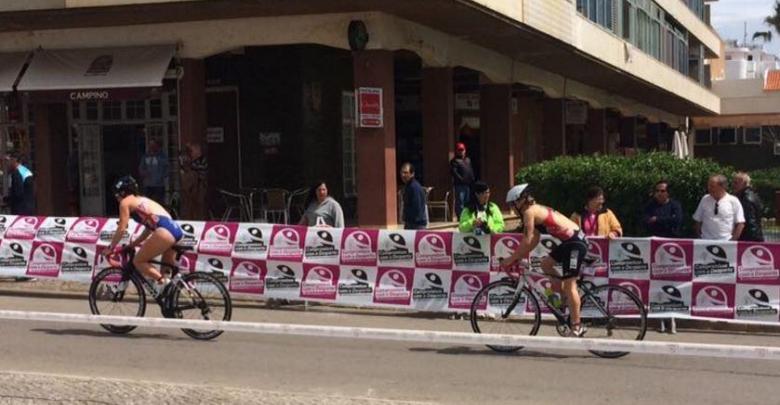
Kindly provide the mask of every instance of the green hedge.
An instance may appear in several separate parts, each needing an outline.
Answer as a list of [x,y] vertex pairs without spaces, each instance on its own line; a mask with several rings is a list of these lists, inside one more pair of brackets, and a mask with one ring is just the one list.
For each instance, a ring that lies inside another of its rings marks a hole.
[[780,190],[780,168],[770,168],[772,169],[767,169],[750,172],[751,179],[753,187],[759,194],[764,204],[764,217],[775,217],[775,209],[774,205],[775,195],[775,190]]
[[604,188],[607,200],[606,206],[613,210],[623,226],[625,235],[630,236],[646,236],[640,220],[642,208],[649,200],[654,182],[663,179],[669,180],[671,197],[680,201],[686,219],[683,224],[683,235],[691,235],[692,215],[706,190],[707,179],[711,174],[720,173],[729,176],[734,170],[708,159],[676,159],[670,153],[658,153],[640,154],[632,157],[614,156],[596,156],[562,157],[529,166],[520,170],[516,177],[518,183],[531,183],[535,197],[541,204],[548,205],[568,215],[584,206],[584,194],[590,186],[597,185]]

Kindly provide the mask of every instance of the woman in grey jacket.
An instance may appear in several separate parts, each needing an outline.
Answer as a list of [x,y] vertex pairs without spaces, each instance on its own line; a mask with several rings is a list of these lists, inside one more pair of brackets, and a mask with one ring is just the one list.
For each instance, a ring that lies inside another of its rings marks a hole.
[[340,228],[344,228],[344,218],[342,209],[340,205],[336,200],[329,196],[327,186],[324,181],[320,181],[311,187],[305,203],[306,209],[299,223],[300,225],[311,226],[326,226]]

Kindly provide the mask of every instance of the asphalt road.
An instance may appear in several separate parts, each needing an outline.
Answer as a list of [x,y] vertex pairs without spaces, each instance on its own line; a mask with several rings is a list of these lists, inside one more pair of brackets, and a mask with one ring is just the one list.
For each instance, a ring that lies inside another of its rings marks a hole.
[[[0,321],[0,403],[150,403],[260,403],[277,404],[426,402],[431,403],[610,403],[657,404],[661,403],[756,404],[777,403],[780,366],[778,362],[642,355],[633,355],[617,360],[599,359],[586,352],[521,351],[514,355],[493,354],[488,348],[356,340],[229,333],[211,342],[196,342],[177,330],[140,328],[126,336],[113,336],[96,326],[16,321]],[[466,321],[413,317],[392,312],[344,310],[323,307],[270,309],[256,308],[236,308],[235,320],[462,331],[470,330]],[[765,334],[729,334],[682,331],[675,336],[650,333],[647,339],[780,346],[780,336]],[[88,313],[86,300],[0,296],[0,309],[81,313]],[[544,326],[547,334],[554,333],[551,326]]]

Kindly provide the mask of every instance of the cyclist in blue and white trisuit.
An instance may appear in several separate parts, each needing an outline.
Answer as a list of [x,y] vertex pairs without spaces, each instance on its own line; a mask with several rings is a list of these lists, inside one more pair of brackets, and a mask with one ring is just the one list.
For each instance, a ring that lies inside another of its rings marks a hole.
[[162,255],[162,262],[171,266],[175,265],[175,251],[171,248],[182,238],[183,233],[179,225],[172,219],[170,214],[158,203],[151,199],[139,195],[138,184],[132,176],[126,176],[119,179],[114,186],[114,193],[119,203],[119,221],[118,226],[110,244],[103,254],[108,255],[114,252],[128,226],[130,216],[146,228],[140,236],[124,248],[131,249],[143,243],[143,245],[134,257],[133,264],[143,275],[156,281],[160,284],[166,284],[169,280],[163,276],[150,262],[155,256]]

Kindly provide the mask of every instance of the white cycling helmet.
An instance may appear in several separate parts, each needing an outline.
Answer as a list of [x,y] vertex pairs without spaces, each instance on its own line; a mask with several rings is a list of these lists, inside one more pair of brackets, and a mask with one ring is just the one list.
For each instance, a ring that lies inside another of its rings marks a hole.
[[509,190],[507,194],[506,201],[507,203],[511,203],[515,201],[520,198],[521,194],[528,188],[528,184],[524,182],[524,184],[517,185],[513,187]]

